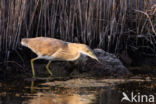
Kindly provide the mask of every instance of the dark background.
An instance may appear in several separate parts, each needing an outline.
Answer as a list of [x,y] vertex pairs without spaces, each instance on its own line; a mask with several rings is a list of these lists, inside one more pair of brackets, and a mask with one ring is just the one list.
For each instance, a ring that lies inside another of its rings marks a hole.
[[20,43],[22,37],[23,38],[36,37],[40,36],[57,38],[66,41],[83,43],[88,45],[92,48],[101,48],[108,52],[116,54],[123,62],[126,65],[134,66],[137,65],[156,65],[156,59],[155,55],[156,51],[155,31],[156,23],[156,4],[155,0],[1,0],[0,3],[0,60],[1,64],[7,66],[9,61],[15,62],[21,65],[26,63],[25,59],[26,61],[35,56],[33,55],[30,50],[23,48]]

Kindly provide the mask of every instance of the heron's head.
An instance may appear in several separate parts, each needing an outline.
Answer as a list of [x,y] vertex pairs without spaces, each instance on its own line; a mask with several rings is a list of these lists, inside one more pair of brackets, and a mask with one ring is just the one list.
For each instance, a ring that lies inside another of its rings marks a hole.
[[88,46],[84,44],[80,44],[79,48],[80,50],[79,49],[80,53],[81,53],[86,55],[96,60],[101,63],[94,53],[93,52]]
[[28,45],[28,39],[27,38],[23,38],[21,41],[21,43],[22,45],[27,47]]

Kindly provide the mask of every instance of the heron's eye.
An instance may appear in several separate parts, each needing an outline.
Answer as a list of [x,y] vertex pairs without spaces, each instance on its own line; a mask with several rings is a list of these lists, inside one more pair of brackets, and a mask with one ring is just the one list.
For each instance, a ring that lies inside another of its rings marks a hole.
[[87,54],[88,53],[91,51],[87,50]]
[[92,55],[92,53],[89,49],[87,52],[88,54]]

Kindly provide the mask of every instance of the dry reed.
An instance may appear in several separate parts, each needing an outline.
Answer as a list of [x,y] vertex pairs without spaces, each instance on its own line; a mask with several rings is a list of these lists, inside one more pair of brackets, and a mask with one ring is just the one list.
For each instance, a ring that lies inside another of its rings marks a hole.
[[[0,54],[3,59],[8,59],[11,51],[16,50],[20,46],[20,42],[21,38],[28,37],[34,37],[41,36],[59,38],[66,41],[86,43],[92,47],[99,47],[111,52],[116,52],[117,54],[121,47],[120,45],[122,36],[130,36],[149,35],[153,35],[156,27],[156,4],[155,0],[1,0],[0,3]],[[148,18],[142,13],[148,13]],[[141,13],[135,11],[143,11]]]

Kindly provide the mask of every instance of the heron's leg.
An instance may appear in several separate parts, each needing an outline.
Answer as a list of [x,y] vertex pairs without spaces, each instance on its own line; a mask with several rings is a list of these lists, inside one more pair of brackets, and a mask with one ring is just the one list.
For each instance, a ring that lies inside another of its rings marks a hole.
[[53,76],[53,75],[49,68],[51,62],[50,60],[46,66],[46,68],[50,75]]
[[34,65],[34,61],[38,59],[39,58],[33,58],[32,60],[31,58],[31,62],[32,74],[34,78],[35,76]]

